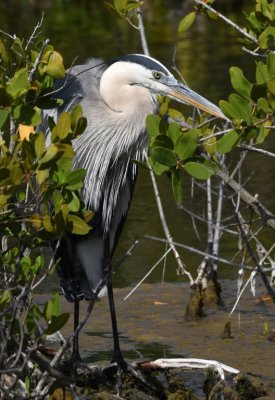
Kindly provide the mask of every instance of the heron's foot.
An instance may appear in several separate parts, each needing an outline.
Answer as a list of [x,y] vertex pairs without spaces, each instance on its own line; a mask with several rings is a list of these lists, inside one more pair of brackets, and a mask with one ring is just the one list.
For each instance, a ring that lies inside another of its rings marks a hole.
[[69,358],[67,362],[65,362],[65,369],[71,372],[73,376],[77,376],[79,370],[82,371],[87,371],[90,369],[88,364],[84,361],[80,355],[79,351],[73,351],[70,358]]
[[117,358],[113,358],[109,366],[104,368],[104,372],[114,371],[116,375],[116,383],[117,395],[120,396],[122,389],[122,377],[123,373],[128,374],[135,378],[140,384],[148,387],[153,393],[157,393],[160,389],[151,381],[153,380],[146,377],[137,369],[125,360],[121,354]]

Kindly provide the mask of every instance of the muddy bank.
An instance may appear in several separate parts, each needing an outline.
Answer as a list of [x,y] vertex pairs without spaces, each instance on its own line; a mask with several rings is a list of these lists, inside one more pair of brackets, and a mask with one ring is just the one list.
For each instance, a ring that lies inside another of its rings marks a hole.
[[[236,296],[236,282],[230,281],[222,281],[222,298],[224,303],[224,307],[206,306],[206,315],[201,321],[185,321],[184,316],[184,308],[187,303],[189,290],[186,284],[167,283],[163,284],[143,284],[127,301],[123,300],[130,290],[129,288],[115,289],[115,294],[121,345],[124,355],[129,361],[173,357],[192,357],[216,360],[257,377],[263,382],[271,398],[275,399],[275,384],[274,341],[268,340],[271,330],[275,328],[275,305],[271,302],[256,303],[248,288],[241,300],[238,309],[230,319],[232,338],[224,340],[222,336],[226,322],[228,322],[228,314],[234,303]],[[112,355],[112,337],[107,298],[97,303],[91,316],[80,336],[80,346],[83,358],[90,363],[101,360],[107,363]],[[182,371],[180,375],[186,387],[199,399],[205,399],[203,388],[205,380],[205,372],[195,371]],[[257,297],[265,294],[265,290],[259,281],[257,292]],[[72,306],[64,300],[62,304],[63,310],[72,312]],[[67,335],[72,327],[71,320],[63,334]],[[86,304],[82,303],[82,311],[86,309]]]

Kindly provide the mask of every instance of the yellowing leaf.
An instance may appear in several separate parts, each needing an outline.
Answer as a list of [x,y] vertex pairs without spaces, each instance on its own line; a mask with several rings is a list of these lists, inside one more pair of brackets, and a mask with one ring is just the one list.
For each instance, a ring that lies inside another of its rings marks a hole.
[[27,125],[19,124],[19,129],[18,127],[19,135],[21,140],[25,140],[23,139],[29,140],[29,137],[31,133],[35,133],[34,127],[32,126]]

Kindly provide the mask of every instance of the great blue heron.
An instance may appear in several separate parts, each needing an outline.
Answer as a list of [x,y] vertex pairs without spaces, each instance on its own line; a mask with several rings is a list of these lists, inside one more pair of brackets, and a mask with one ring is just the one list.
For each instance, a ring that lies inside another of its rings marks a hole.
[[[86,174],[82,195],[85,205],[95,213],[91,223],[93,229],[85,236],[68,235],[61,240],[57,255],[60,260],[59,272],[62,289],[67,300],[75,303],[75,329],[79,321],[79,302],[82,298],[94,300],[104,292],[103,283],[108,293],[113,331],[114,347],[112,362],[122,369],[126,366],[120,349],[112,289],[111,262],[129,207],[137,174],[137,167],[133,160],[142,160],[146,157],[148,141],[146,131],[146,118],[149,114],[156,113],[158,109],[157,95],[164,95],[183,103],[190,104],[220,118],[225,118],[220,109],[181,83],[159,61],[147,56],[135,54],[120,57],[105,63],[95,60],[83,65],[75,66],[70,70],[64,87],[58,95],[65,100],[61,110],[69,110],[77,103],[81,104],[84,114],[88,121],[87,130],[73,142],[75,153],[74,164],[76,168],[85,168]],[[76,360],[80,359],[78,345],[78,334],[74,341],[72,358]]]

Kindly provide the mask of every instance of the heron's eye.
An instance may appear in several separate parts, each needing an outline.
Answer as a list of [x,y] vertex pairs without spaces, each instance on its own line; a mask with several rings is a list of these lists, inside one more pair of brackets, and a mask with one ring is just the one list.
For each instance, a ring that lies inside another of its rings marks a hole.
[[159,80],[161,77],[161,73],[156,71],[154,72],[153,73],[153,77],[157,80]]

